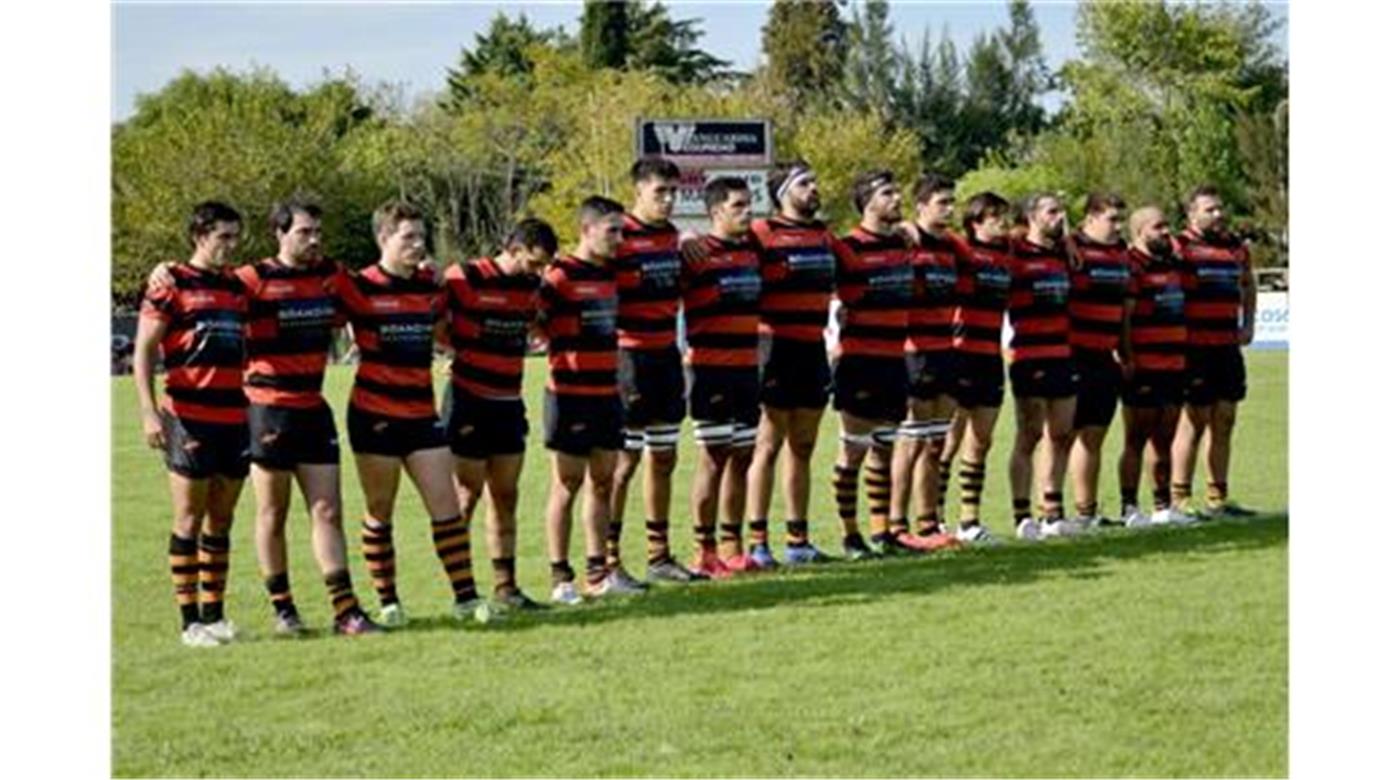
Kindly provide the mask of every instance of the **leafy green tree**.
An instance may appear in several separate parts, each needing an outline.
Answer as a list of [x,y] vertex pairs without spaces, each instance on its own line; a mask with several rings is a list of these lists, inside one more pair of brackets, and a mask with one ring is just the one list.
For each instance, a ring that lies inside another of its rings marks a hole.
[[792,105],[804,109],[820,106],[829,101],[840,85],[848,42],[847,26],[841,18],[837,3],[832,0],[776,0],[770,8],[768,20],[763,29],[764,75],[771,83],[773,89]]
[[868,0],[858,6],[853,6],[855,11],[849,26],[850,48],[846,54],[844,84],[845,102],[858,111],[872,111],[888,121],[893,120],[897,72],[897,53],[892,40],[892,28],[889,22],[889,3],[885,0]]
[[698,43],[702,33],[697,27],[701,20],[697,18],[673,20],[663,3],[644,3],[639,0],[627,0],[627,48],[626,65],[628,69],[650,71],[675,84],[704,84],[726,75],[729,63],[699,48]]
[[458,67],[448,71],[448,104],[459,109],[473,98],[473,80],[488,73],[506,77],[527,77],[534,65],[527,51],[534,46],[565,46],[570,41],[561,29],[536,30],[522,12],[513,20],[499,11],[493,18],[487,32],[476,34],[474,46],[462,48]]
[[963,99],[961,67],[956,48],[945,27],[936,48],[932,44],[930,34],[926,27],[917,56],[905,44],[896,54],[896,69],[898,77],[893,97],[894,111],[897,123],[915,132],[919,137],[926,166],[952,176],[958,176],[967,169],[964,149],[966,130],[961,118]]
[[609,68],[620,69],[626,66],[628,53],[629,11],[627,3],[622,0],[585,0],[580,29],[580,44],[585,62],[592,68]]

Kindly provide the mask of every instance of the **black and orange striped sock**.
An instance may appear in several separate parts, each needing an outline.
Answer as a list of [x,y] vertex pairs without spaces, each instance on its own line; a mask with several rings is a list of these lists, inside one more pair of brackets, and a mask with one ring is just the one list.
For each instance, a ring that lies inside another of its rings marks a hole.
[[1191,483],[1174,483],[1170,485],[1171,498],[1173,506],[1182,507],[1189,503],[1192,497],[1192,487]]
[[1046,491],[1042,493],[1041,507],[1042,516],[1051,519],[1063,519],[1064,515],[1064,505],[1062,492],[1058,491]]
[[833,466],[832,484],[839,518],[842,525],[844,535],[858,534],[857,513],[858,489],[860,473],[859,468],[847,468],[838,464]]
[[971,463],[964,461],[961,465],[959,472],[959,485],[961,497],[962,517],[965,521],[974,521],[980,517],[980,507],[985,478],[985,463]]
[[766,518],[760,519],[752,519],[748,521],[749,535],[749,541],[751,545],[769,545],[769,537],[768,522]]
[[891,499],[891,475],[888,461],[878,466],[872,461],[864,465],[864,479],[868,506],[870,514],[870,530],[873,537],[885,538],[891,531],[890,507]]
[[[938,468],[939,476],[939,481],[935,499],[936,510],[939,514],[943,513],[952,477],[953,459],[940,460]],[[942,452],[942,440],[936,440],[930,444],[932,453]]]
[[1228,487],[1226,482],[1209,482],[1207,486],[1206,503],[1209,508],[1215,509],[1224,505],[1228,499]]
[[571,566],[567,560],[562,560],[558,561],[552,561],[550,565],[551,573],[551,581],[553,585],[557,585],[574,581],[576,577],[575,573]]
[[342,621],[361,609],[357,598],[354,593],[350,574],[348,570],[342,569],[325,575],[324,581],[336,621]]
[[1031,503],[1029,498],[1013,498],[1013,520],[1018,526],[1020,522],[1031,517]]
[[361,540],[363,553],[374,586],[382,606],[399,603],[396,587],[396,564],[393,540],[393,526],[366,518],[363,523]]
[[715,527],[711,525],[695,524],[692,529],[694,543],[697,553],[701,554],[706,553],[714,553],[716,550]]
[[449,580],[457,603],[464,603],[478,598],[472,567],[472,552],[469,526],[459,514],[452,517],[432,520],[431,527],[436,553]]
[[491,562],[493,571],[494,583],[494,593],[498,596],[506,595],[514,592],[519,589],[516,580],[516,559],[512,556],[493,558]]
[[803,546],[810,543],[809,536],[809,524],[807,520],[790,519],[785,522],[785,544],[788,546]]
[[265,585],[275,614],[279,616],[297,614],[291,591],[289,575],[286,571],[265,578]]
[[609,521],[606,527],[605,542],[605,558],[606,566],[611,569],[621,565],[621,541],[623,525],[621,521]]
[[648,520],[645,525],[647,539],[648,563],[653,565],[668,561],[672,556],[669,546],[669,522]]
[[738,556],[743,554],[742,536],[743,530],[743,523],[721,523],[719,527],[720,532],[718,550],[721,558],[726,559]]
[[942,531],[939,515],[935,512],[930,512],[917,517],[917,534],[921,536],[930,536]]
[[198,554],[200,586],[201,620],[206,623],[214,623],[224,619],[224,600],[229,561],[230,541],[228,535],[200,534]]
[[170,538],[168,549],[169,563],[177,604],[181,613],[182,629],[200,621],[199,610],[199,564],[197,554],[198,544],[194,538],[185,538],[172,534]]
[[591,586],[596,586],[603,582],[608,575],[608,569],[606,561],[606,556],[592,556],[586,558],[586,583]]
[[1169,487],[1165,486],[1155,486],[1153,492],[1154,510],[1164,510],[1170,508],[1172,501],[1171,491]]

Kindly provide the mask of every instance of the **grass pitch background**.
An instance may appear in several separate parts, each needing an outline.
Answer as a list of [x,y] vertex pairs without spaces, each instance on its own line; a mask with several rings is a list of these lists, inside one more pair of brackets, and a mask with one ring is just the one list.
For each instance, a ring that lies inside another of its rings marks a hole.
[[[842,776],[1283,775],[1287,773],[1287,352],[1250,352],[1248,400],[1240,407],[1230,490],[1242,503],[1266,511],[1260,519],[972,550],[929,558],[846,564],[651,593],[642,597],[467,628],[448,620],[449,590],[434,555],[422,505],[405,479],[396,512],[401,596],[415,622],[394,635],[351,641],[328,635],[329,607],[312,559],[304,508],[295,503],[288,529],[293,586],[304,618],[322,630],[305,642],[274,641],[252,543],[252,495],[247,485],[234,528],[228,609],[244,636],[234,646],[205,651],[182,648],[165,558],[170,506],[160,457],[141,443],[132,379],[113,379],[113,772],[119,776],[574,776],[607,775]],[[522,585],[538,599],[548,595],[542,515],[549,474],[538,426],[543,361],[531,360],[527,372],[533,434],[522,485],[519,565]],[[828,413],[814,464],[813,519],[817,544],[837,550],[839,533],[826,476],[836,450],[836,420]],[[1011,535],[1005,467],[1014,420],[1008,405],[999,421],[985,498],[985,522],[1004,539]],[[356,541],[363,500],[343,434],[343,493],[357,593],[371,607],[375,599]],[[694,449],[687,430],[676,478],[672,538],[678,554],[690,554],[686,504]],[[639,489],[632,490],[624,554],[636,572],[645,560]],[[1120,421],[1107,442],[1100,503],[1116,513]],[[327,395],[342,421],[352,371],[339,367],[328,374]],[[491,582],[477,517],[476,571],[481,583]],[[581,565],[581,532],[574,530],[575,566]]]

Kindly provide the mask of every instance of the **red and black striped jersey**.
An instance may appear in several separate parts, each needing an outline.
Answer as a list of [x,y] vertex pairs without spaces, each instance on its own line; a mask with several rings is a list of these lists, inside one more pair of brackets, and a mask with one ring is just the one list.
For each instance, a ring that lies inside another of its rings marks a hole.
[[902,234],[878,235],[858,226],[837,244],[837,292],[844,311],[838,342],[839,354],[903,358],[905,342],[909,334],[909,311],[914,289],[914,272],[910,261],[911,251]]
[[1130,291],[1131,269],[1127,257],[1127,244],[1121,241],[1111,244],[1098,243],[1079,233],[1075,238],[1074,248],[1079,263],[1070,270],[1071,287],[1069,305],[1071,346],[1078,349],[1110,351],[1118,346]]
[[962,247],[957,257],[958,273],[956,292],[957,305],[953,317],[953,344],[955,349],[962,352],[999,356],[1001,352],[1001,332],[1010,294],[1011,280],[1011,263],[1007,242],[983,243],[970,238]]
[[1186,274],[1186,313],[1189,330],[1189,341],[1194,346],[1231,346],[1239,344],[1243,310],[1243,291],[1250,264],[1247,246],[1234,235],[1209,237],[1188,229],[1177,238],[1176,248]]
[[293,267],[269,258],[237,269],[236,276],[242,281],[249,298],[249,319],[247,333],[247,361],[244,379],[244,390],[250,402],[262,405],[297,408],[313,408],[323,403],[322,386],[334,329],[344,324],[337,306],[336,279],[346,273],[340,265],[328,260],[303,268]]
[[952,323],[956,305],[957,253],[966,251],[964,241],[950,232],[934,235],[919,228],[919,243],[910,251],[914,277],[913,299],[909,312],[909,336],[906,342],[906,350],[910,352],[936,352],[952,349]]
[[545,321],[550,372],[548,387],[557,394],[602,396],[617,395],[618,337],[618,295],[616,279],[611,269],[601,264],[589,263],[572,256],[565,256],[555,260],[545,271],[540,292]]
[[174,284],[148,288],[142,303],[140,315],[164,322],[165,332],[160,343],[163,364],[166,370],[164,408],[176,417],[203,422],[233,424],[246,423],[247,400],[243,391],[243,369],[245,358],[245,332],[248,301],[242,283],[229,272],[202,270],[181,262],[169,268]]
[[759,301],[762,285],[759,256],[761,249],[751,233],[736,241],[729,241],[709,234],[702,239],[707,254],[703,260],[685,264],[682,271],[682,284],[689,363],[698,366],[756,367],[758,356]]
[[344,277],[339,285],[340,300],[352,326],[359,353],[359,363],[350,400],[351,405],[365,412],[402,419],[422,419],[436,416],[431,373],[434,350],[434,329],[445,310],[445,291],[434,279],[432,271],[420,268],[409,279],[392,275],[376,264]]
[[610,264],[616,277],[618,299],[617,332],[619,346],[625,349],[651,350],[674,346],[676,339],[680,292],[681,259],[679,249],[679,232],[669,220],[659,225],[649,225],[628,214],[624,216],[623,241]]
[[1011,295],[1007,306],[1012,332],[1009,357],[1013,360],[1070,358],[1068,308],[1070,288],[1068,261],[1062,243],[1046,249],[1022,238],[1011,242],[1012,266]]
[[1157,258],[1131,248],[1127,256],[1132,266],[1132,293],[1135,299],[1130,322],[1130,337],[1133,367],[1142,370],[1178,372],[1186,369],[1185,350],[1188,338],[1185,283],[1187,274],[1175,256]]
[[530,329],[539,316],[541,277],[529,272],[510,274],[504,272],[493,258],[482,258],[450,267],[445,274],[451,338],[454,355],[451,371],[454,385],[484,399],[516,399],[520,397],[525,356],[528,350]]
[[755,221],[751,229],[761,247],[760,266],[763,285],[760,297],[760,332],[778,338],[822,344],[830,313],[830,303],[834,291],[836,271],[835,238],[822,221],[801,223],[775,217]]

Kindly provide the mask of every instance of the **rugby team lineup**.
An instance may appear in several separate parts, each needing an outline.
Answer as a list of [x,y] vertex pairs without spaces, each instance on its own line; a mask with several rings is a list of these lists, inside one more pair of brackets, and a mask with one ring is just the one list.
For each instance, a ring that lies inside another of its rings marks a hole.
[[[246,217],[221,201],[203,201],[189,215],[190,258],[153,269],[140,312],[133,363],[145,441],[164,455],[174,518],[167,550],[184,645],[220,647],[238,636],[224,609],[234,508],[249,477],[256,505],[253,544],[280,636],[307,633],[290,591],[285,533],[295,483],[307,502],[314,555],[341,635],[365,635],[405,626],[409,619],[397,593],[394,506],[403,471],[423,500],[456,617],[482,623],[547,607],[516,584],[517,516],[543,516],[554,606],[643,592],[658,582],[683,585],[835,560],[940,553],[1011,537],[1028,542],[1120,526],[1132,529],[1254,514],[1230,499],[1228,478],[1236,408],[1247,392],[1242,348],[1253,340],[1257,292],[1246,243],[1232,233],[1219,191],[1204,183],[1183,198],[1184,223],[1173,229],[1170,204],[1129,204],[1107,191],[1087,196],[1082,224],[1070,226],[1061,197],[1044,192],[1014,205],[992,191],[957,200],[954,180],[932,171],[909,183],[884,170],[861,172],[849,193],[823,194],[819,172],[800,160],[777,162],[767,173],[766,194],[776,213],[760,220],[746,178],[721,175],[704,186],[705,229],[681,231],[671,220],[683,171],[663,156],[640,156],[632,166],[633,202],[588,196],[568,227],[527,217],[515,224],[496,254],[440,268],[429,258],[426,214],[410,203],[390,200],[373,214],[379,261],[356,271],[323,256],[320,206],[294,198],[271,207],[277,255],[233,268]],[[342,518],[339,435],[322,387],[333,338],[348,325],[359,357],[345,423],[365,504],[359,549],[379,606],[372,618],[356,596]],[[546,506],[517,507],[532,410],[552,462]],[[810,538],[812,489],[832,490],[842,538],[840,553],[819,550]],[[548,380],[538,408],[522,397],[525,357],[536,340],[546,342]],[[841,424],[835,461],[813,488],[813,455],[828,404]],[[819,218],[823,196],[851,198],[861,222],[839,237]],[[471,528],[480,504],[493,583],[488,595],[475,584]],[[1012,517],[982,516],[988,472],[1007,475]],[[692,420],[696,463],[690,486],[672,485],[684,418]],[[1007,459],[990,457],[1009,375],[1015,432]],[[646,535],[644,576],[633,576],[621,558],[624,526]],[[568,554],[575,511],[581,519],[585,564],[581,585]],[[437,344],[451,348],[450,379],[435,398],[433,359]],[[639,482],[644,517],[623,522],[632,482]],[[1116,415],[1123,419],[1123,449],[1105,453],[1104,440]],[[691,555],[672,545],[673,517],[691,528]],[[1098,488],[1116,469],[1119,496],[1111,516]],[[1193,497],[1198,454],[1206,467],[1203,503]],[[838,302],[834,348],[825,341],[833,300]],[[1150,483],[1150,503],[1139,503],[1143,470]],[[959,503],[944,506],[954,478]]]

